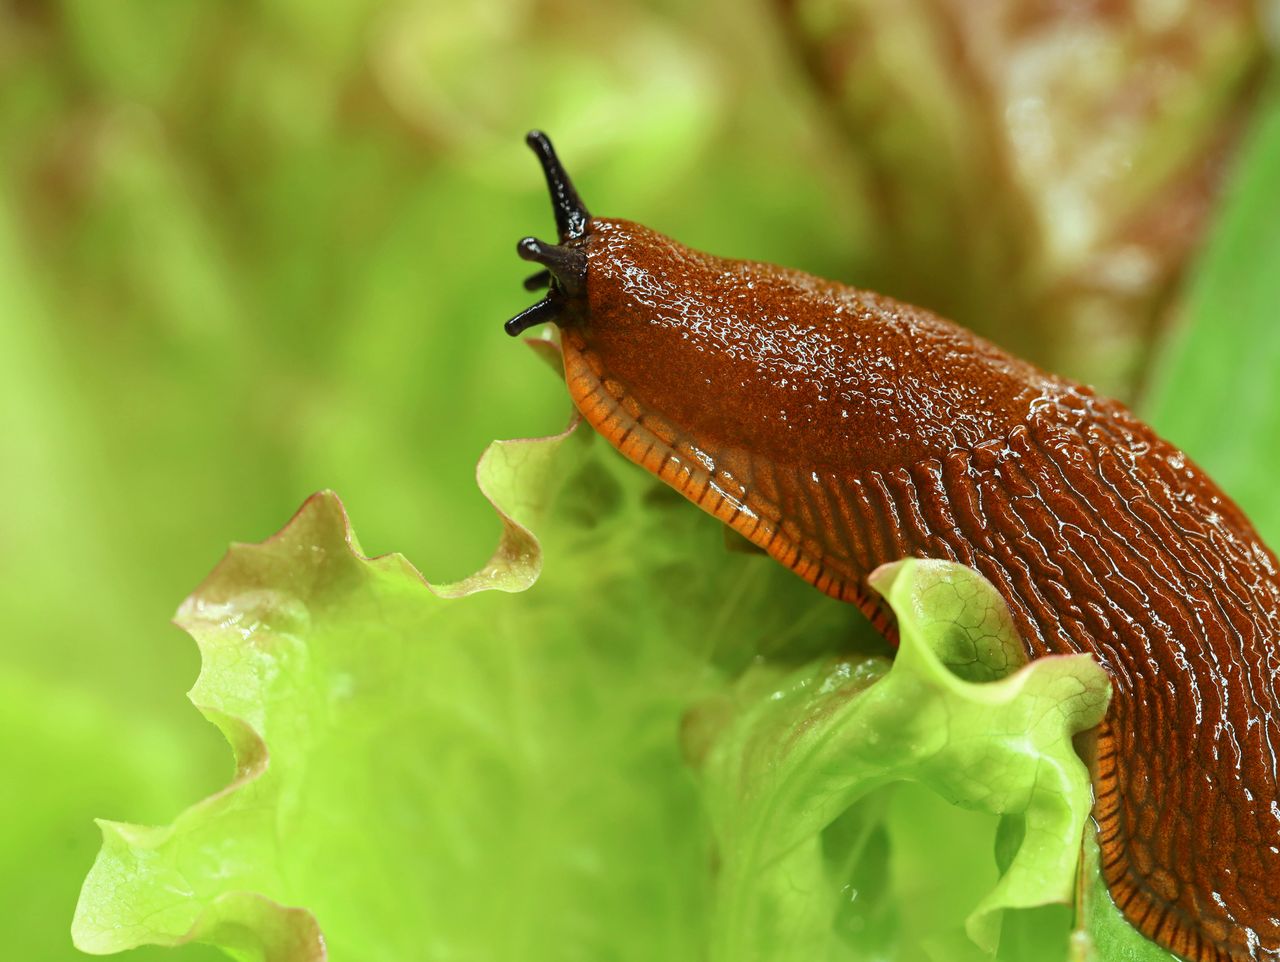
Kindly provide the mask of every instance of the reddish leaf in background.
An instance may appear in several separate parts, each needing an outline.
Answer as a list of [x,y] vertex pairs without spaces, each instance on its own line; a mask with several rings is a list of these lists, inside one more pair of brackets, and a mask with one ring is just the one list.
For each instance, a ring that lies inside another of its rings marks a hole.
[[860,163],[875,231],[872,272],[849,280],[937,310],[1044,366],[1095,384],[1112,394],[1130,398],[1142,387],[1153,341],[1171,312],[1182,271],[1202,232],[1265,60],[1256,4],[1237,0],[1211,4],[970,2],[917,0],[888,4],[862,0],[778,0],[782,20],[805,67]]

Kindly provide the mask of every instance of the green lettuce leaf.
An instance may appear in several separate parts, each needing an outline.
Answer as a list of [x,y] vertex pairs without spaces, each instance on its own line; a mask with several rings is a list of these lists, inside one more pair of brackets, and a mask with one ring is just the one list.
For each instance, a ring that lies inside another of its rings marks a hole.
[[[975,946],[992,953],[998,944],[1002,911],[1072,901],[1080,842],[1091,802],[1087,772],[1072,747],[1072,736],[1097,724],[1105,713],[1110,687],[1104,672],[1087,656],[1048,657],[1029,664],[1003,601],[986,580],[968,568],[950,563],[909,560],[880,569],[870,579],[896,612],[902,643],[895,659],[836,660],[807,667],[787,677],[744,678],[731,717],[707,754],[703,775],[722,857],[713,958],[728,960],[821,958],[843,891],[831,885],[823,832],[857,802],[883,817],[883,808],[862,801],[881,785],[908,780],[921,783],[955,805],[1015,818],[1021,836],[1002,875],[987,892],[973,891],[965,928]],[[939,960],[980,955],[944,928],[916,933]],[[869,812],[859,833],[868,838],[875,825]]]
[[[423,773],[399,771],[396,758],[387,765],[364,766],[360,755],[408,747],[395,741],[415,731],[392,732],[394,719],[430,719],[440,706],[414,703],[413,674],[398,675],[427,649],[407,650],[443,601],[485,590],[524,591],[538,577],[541,545],[526,525],[552,490],[545,473],[574,430],[540,441],[494,442],[479,463],[476,480],[490,501],[501,501],[502,538],[488,565],[462,582],[432,586],[401,555],[365,558],[338,498],[328,491],[312,496],[282,532],[260,545],[235,545],[209,578],[181,607],[175,620],[198,641],[204,665],[189,698],[224,734],[236,754],[236,777],[226,789],[185,811],[170,827],[156,828],[102,821],[103,848],[85,883],[73,926],[75,944],[87,952],[110,952],[148,943],[212,942],[247,958],[318,960],[326,957],[325,938],[312,910],[284,905],[292,900],[291,869],[336,855],[345,863],[346,881],[331,887],[330,897],[348,886],[372,883],[386,895],[394,834],[385,830],[398,819],[415,820],[413,786]],[[351,831],[352,850],[325,845],[339,826]],[[481,742],[495,738],[484,719],[474,719]],[[314,809],[317,791],[341,803]]]
[[[338,498],[316,494],[278,535],[259,545],[237,545],[178,612],[204,660],[191,700],[228,738],[237,759],[233,782],[161,828],[102,822],[103,847],[85,882],[72,928],[77,946],[94,953],[203,940],[239,959],[303,962],[325,959],[700,959],[779,959],[1009,960],[1067,958],[1076,867],[1090,797],[1070,735],[1095,723],[1107,704],[1106,678],[1087,657],[1048,658],[1026,665],[1005,608],[989,585],[966,568],[914,560],[880,570],[873,581],[898,612],[903,642],[896,658],[848,606],[826,599],[767,559],[724,551],[721,527],[619,458],[590,432],[571,430],[550,440],[495,443],[481,460],[477,481],[498,509],[504,533],[490,564],[463,582],[432,586],[401,555],[365,558]],[[1077,932],[1075,958],[1128,958]]]
[[[588,431],[545,441],[496,444],[481,462],[480,484],[502,507],[506,536],[486,571],[454,585],[431,587],[403,557],[364,558],[336,496],[313,496],[280,534],[259,545],[238,545],[180,609],[179,620],[200,645],[204,668],[190,698],[224,732],[236,755],[232,784],[158,828],[103,822],[103,848],[85,882],[72,929],[78,947],[101,954],[149,943],[214,942],[241,959],[339,959],[612,959],[695,958],[704,942],[710,889],[707,823],[676,737],[687,706],[709,695],[760,652],[831,650],[857,637],[856,614],[760,558],[725,553],[719,526],[617,457]],[[535,538],[528,527],[539,512],[547,514]],[[528,583],[542,570],[535,590],[511,594]]]

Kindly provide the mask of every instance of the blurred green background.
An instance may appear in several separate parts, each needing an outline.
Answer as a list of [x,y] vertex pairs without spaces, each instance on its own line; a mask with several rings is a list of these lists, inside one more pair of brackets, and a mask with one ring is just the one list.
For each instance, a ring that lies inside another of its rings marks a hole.
[[[549,131],[593,212],[640,220],[700,249],[792,265],[936,307],[1032,358],[1135,401],[1219,476],[1275,538],[1280,531],[1271,493],[1280,456],[1279,274],[1280,116],[1267,92],[1269,3],[966,4],[780,0],[777,4],[486,0],[477,3],[158,0],[10,0],[0,5],[0,453],[0,638],[0,895],[14,959],[79,959],[66,934],[78,889],[99,843],[93,817],[161,823],[231,774],[227,747],[182,697],[198,671],[195,645],[166,622],[232,540],[257,540],[276,530],[314,489],[340,492],[369,552],[402,551],[431,579],[460,578],[485,561],[499,527],[473,482],[474,462],[490,439],[554,433],[569,415],[562,389],[531,354],[502,335],[501,322],[530,302],[513,248],[519,236],[553,232],[541,176],[521,137],[533,125]],[[213,958],[213,951],[192,945],[166,958]]]

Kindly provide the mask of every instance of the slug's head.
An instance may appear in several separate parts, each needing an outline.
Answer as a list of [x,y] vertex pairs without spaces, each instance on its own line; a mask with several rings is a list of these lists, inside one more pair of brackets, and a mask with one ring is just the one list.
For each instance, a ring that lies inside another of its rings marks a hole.
[[543,132],[531,131],[526,140],[540,160],[553,201],[559,244],[527,237],[518,243],[518,255],[544,268],[525,282],[528,289],[550,288],[543,299],[505,323],[513,337],[534,325],[553,321],[560,329],[567,386],[575,403],[589,421],[633,459],[723,465],[742,456],[779,462],[804,461],[809,471],[889,470],[1002,436],[1025,415],[1045,376],[937,316],[873,294],[768,264],[715,257],[687,247],[640,224],[590,215]]
[[549,289],[546,297],[506,322],[504,328],[509,335],[517,336],[528,328],[542,323],[561,321],[585,297],[587,278],[587,258],[584,246],[590,220],[590,215],[560,162],[548,137],[539,130],[527,133],[526,140],[541,162],[553,204],[560,244],[551,244],[527,236],[517,244],[517,253],[524,259],[541,265],[543,269],[525,279],[524,286],[529,291]]

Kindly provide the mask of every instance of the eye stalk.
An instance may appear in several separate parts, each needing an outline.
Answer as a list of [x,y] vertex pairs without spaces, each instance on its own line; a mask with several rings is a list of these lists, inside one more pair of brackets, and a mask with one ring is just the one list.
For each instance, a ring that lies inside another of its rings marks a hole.
[[541,130],[532,130],[526,136],[526,142],[538,157],[543,169],[553,205],[559,237],[562,242],[582,237],[586,232],[590,214],[580,198],[571,180],[558,159],[550,139]]
[[532,130],[526,137],[526,142],[534,151],[542,166],[552,201],[560,243],[550,244],[527,236],[516,246],[520,258],[542,265],[543,269],[524,280],[524,289],[533,291],[551,287],[546,297],[505,323],[504,328],[512,337],[535,325],[558,320],[566,299],[580,296],[586,292],[587,255],[575,242],[585,236],[591,217],[560,162],[548,137],[540,131]]

